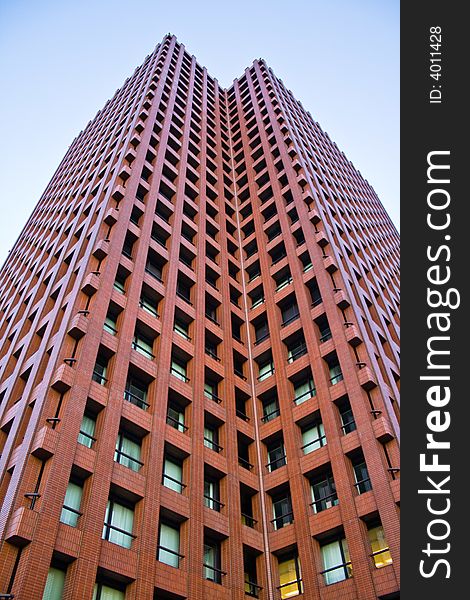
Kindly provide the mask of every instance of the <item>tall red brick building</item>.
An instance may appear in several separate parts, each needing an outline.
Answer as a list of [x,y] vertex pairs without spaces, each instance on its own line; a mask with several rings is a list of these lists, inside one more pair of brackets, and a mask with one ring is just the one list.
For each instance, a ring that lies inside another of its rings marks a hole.
[[258,60],[228,89],[222,89],[172,35],[167,35],[73,142],[4,264],[1,274],[0,434],[1,502],[0,598],[88,600],[278,599],[299,596],[310,600],[399,599],[398,234],[372,188],[262,60]]

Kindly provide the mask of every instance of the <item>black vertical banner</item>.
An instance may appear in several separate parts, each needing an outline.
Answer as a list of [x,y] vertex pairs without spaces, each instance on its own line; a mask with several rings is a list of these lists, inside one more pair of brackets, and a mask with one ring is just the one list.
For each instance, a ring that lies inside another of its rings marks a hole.
[[406,600],[467,598],[470,569],[467,559],[470,525],[467,516],[470,494],[469,442],[470,438],[470,392],[466,383],[470,373],[470,329],[468,287],[470,272],[470,198],[465,184],[470,172],[469,152],[466,147],[469,134],[469,103],[466,97],[470,75],[466,60],[470,54],[468,25],[461,2],[428,1],[401,3],[401,183],[402,285],[402,473],[402,597]]

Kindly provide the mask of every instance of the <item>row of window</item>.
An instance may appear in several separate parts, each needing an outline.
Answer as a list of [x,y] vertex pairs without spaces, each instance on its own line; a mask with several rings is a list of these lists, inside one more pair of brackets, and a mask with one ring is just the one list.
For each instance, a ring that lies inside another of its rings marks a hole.
[[[353,569],[349,554],[347,541],[343,534],[338,534],[335,539],[327,538],[319,544],[323,569],[321,573],[326,585],[331,585],[349,578],[353,576]],[[296,550],[278,557],[278,589],[282,600],[304,593],[300,561]],[[179,527],[161,522],[160,528],[157,560],[178,569],[183,556],[179,553],[180,537]],[[383,528],[376,518],[367,523],[367,533],[373,561],[376,568],[382,568],[392,563],[392,558],[384,534]],[[222,561],[222,544],[205,538],[203,558],[203,578],[221,584],[226,573],[221,567]],[[132,517],[116,505],[107,509],[107,515],[110,522],[106,539],[118,544],[123,538],[122,528],[128,527]],[[65,589],[66,570],[55,567],[50,567],[42,600],[61,600]],[[250,556],[245,553],[244,566],[245,594],[257,598],[262,588],[257,583],[256,560],[249,560]],[[97,582],[94,587],[93,600],[125,600],[125,590],[122,586],[116,587]],[[111,525],[112,521],[118,525]]]

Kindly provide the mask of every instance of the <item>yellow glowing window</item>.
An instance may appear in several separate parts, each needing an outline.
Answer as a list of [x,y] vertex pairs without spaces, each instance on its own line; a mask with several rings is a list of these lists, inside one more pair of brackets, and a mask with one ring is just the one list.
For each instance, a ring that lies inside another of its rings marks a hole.
[[376,568],[381,568],[392,563],[392,559],[384,534],[382,526],[377,526],[368,530],[368,535],[372,551],[372,555]]
[[279,587],[282,600],[298,595],[302,593],[302,585],[300,571],[300,566],[297,556],[289,559],[279,562],[278,568],[279,568],[280,585]]

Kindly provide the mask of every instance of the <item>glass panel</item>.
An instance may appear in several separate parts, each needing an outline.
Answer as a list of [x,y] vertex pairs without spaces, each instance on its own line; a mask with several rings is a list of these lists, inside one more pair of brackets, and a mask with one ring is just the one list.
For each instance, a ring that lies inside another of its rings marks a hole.
[[131,469],[134,471],[138,471],[142,465],[140,463],[141,449],[140,445],[122,434],[119,434],[117,439],[114,460],[122,465]]
[[49,569],[45,587],[42,598],[42,600],[61,600],[62,598],[65,583],[65,579],[66,573],[59,569],[51,567]]
[[173,360],[171,364],[171,369],[174,376],[183,381],[187,381],[186,372],[186,365],[184,365]]
[[117,503],[108,501],[105,518],[105,524],[103,533],[103,537],[111,542],[127,548],[131,547],[133,523],[134,514],[133,510]]
[[96,423],[95,420],[88,416],[84,415],[81,425],[80,430],[78,437],[78,443],[87,446],[89,449],[92,446]]
[[278,567],[279,571],[281,599],[285,599],[301,594],[300,583],[298,580],[297,569],[297,558],[292,558],[279,563]]
[[164,478],[163,483],[166,487],[175,491],[182,494],[182,466],[168,459],[165,459],[164,470]]
[[178,528],[175,528],[161,522],[160,529],[158,560],[168,565],[178,568],[179,566],[179,559],[178,552],[179,554],[180,533]]
[[116,319],[110,316],[106,316],[106,318],[104,324],[103,329],[112,335],[116,335],[117,331],[116,330]]
[[295,398],[295,403],[298,405],[304,402],[310,398],[316,396],[316,391],[314,382],[312,378],[302,383],[295,386],[294,394]]
[[302,432],[302,441],[303,451],[305,455],[321,447],[326,444],[326,440],[324,434],[324,428],[322,423],[315,425],[306,430]]
[[324,570],[330,570],[324,574],[325,582],[328,585],[341,581],[347,578],[347,573],[343,565],[344,561],[341,550],[340,541],[335,541],[322,547],[321,550]]
[[273,372],[274,368],[274,364],[271,362],[269,362],[262,365],[259,365],[259,375],[258,380],[261,381],[265,379],[270,376]]
[[79,515],[79,512],[83,490],[81,486],[71,482],[68,483],[63,506],[60,518],[60,522],[73,526],[71,527],[76,527]]
[[381,568],[392,563],[392,558],[384,535],[383,526],[378,526],[368,530],[368,535],[372,550],[374,562],[377,568]]

